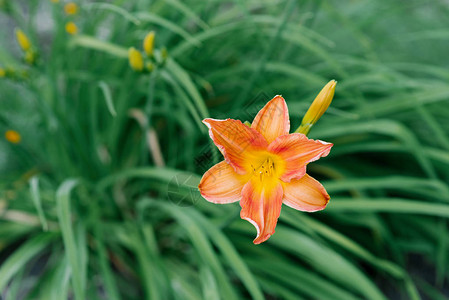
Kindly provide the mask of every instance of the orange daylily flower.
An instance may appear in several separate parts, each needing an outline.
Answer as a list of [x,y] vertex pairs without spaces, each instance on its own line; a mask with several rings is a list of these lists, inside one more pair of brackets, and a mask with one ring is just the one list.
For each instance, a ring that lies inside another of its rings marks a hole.
[[303,133],[295,133],[289,134],[290,124],[288,110],[285,100],[280,96],[276,96],[261,109],[250,126],[243,125],[241,121],[230,119],[223,120],[209,119],[202,120],[208,127],[210,136],[223,155],[225,160],[215,165],[204,174],[199,185],[200,194],[209,202],[223,204],[240,201],[241,211],[240,216],[254,225],[257,230],[257,236],[254,240],[255,245],[264,242],[274,233],[283,203],[297,210],[311,212],[321,210],[325,208],[330,198],[324,187],[317,180],[306,174],[306,164],[328,155],[333,144],[317,140],[308,139]]

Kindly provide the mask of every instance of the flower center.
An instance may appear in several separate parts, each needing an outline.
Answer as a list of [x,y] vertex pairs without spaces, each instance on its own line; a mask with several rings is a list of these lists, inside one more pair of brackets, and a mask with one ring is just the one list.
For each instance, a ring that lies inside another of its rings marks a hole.
[[275,165],[273,160],[271,157],[267,157],[259,166],[251,164],[251,167],[253,171],[253,175],[257,177],[260,181],[264,181],[264,179],[271,178],[275,173]]
[[249,151],[245,153],[244,166],[246,170],[245,180],[253,180],[257,182],[263,186],[269,186],[271,182],[276,183],[285,170],[285,161],[279,156],[273,153],[266,151]]

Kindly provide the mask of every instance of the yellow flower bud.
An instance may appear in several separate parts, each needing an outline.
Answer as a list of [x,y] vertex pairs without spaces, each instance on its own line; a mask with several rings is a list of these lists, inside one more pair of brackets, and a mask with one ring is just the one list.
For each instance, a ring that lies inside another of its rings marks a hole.
[[2,68],[0,68],[0,78],[7,76],[6,75],[6,70]]
[[17,131],[11,130],[7,130],[5,133],[5,139],[9,142],[14,144],[18,144],[21,140],[21,136],[20,135]]
[[77,13],[78,12],[78,8],[77,4],[73,2],[69,2],[64,6],[64,10],[67,15],[73,15]]
[[78,32],[78,28],[74,22],[67,22],[65,26],[65,28],[66,32],[72,35],[76,34]]
[[296,132],[302,133],[307,135],[313,125],[318,121],[328,108],[332,101],[335,92],[335,88],[337,83],[335,80],[330,80],[332,81],[328,82],[315,99],[303,118],[300,126]]
[[31,43],[28,38],[25,34],[21,29],[16,28],[15,32],[17,41],[22,50],[25,51],[29,50],[31,47]]
[[154,31],[150,31],[145,37],[143,43],[143,48],[145,52],[148,56],[152,56],[153,55],[154,43],[155,33]]
[[59,0],[51,0],[51,2],[55,3],[59,3]]
[[133,47],[131,47],[128,52],[129,62],[129,64],[133,70],[138,71],[142,71],[144,67],[144,63],[143,58],[141,52],[140,52]]

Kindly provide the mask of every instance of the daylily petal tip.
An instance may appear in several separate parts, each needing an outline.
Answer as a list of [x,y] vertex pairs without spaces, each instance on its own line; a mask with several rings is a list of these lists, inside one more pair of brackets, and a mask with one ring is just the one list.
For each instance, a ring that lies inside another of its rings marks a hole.
[[286,135],[280,136],[270,144],[268,150],[278,155],[286,162],[284,171],[280,178],[284,183],[288,183],[293,179],[298,179],[305,175],[306,171],[306,167],[308,163],[318,160],[320,157],[324,157],[329,154],[333,144],[318,140],[308,139],[303,133],[294,133]]
[[203,119],[202,122],[204,124],[208,127],[209,130],[210,128],[209,120],[211,119],[207,118],[205,118],[207,119]]
[[200,194],[204,197],[202,189],[203,182],[204,180],[203,181],[204,175],[203,177],[198,185],[198,188],[197,186],[199,193],[200,191]]
[[306,173],[304,176],[299,179],[295,179],[290,182],[284,185],[284,191],[283,204],[284,204],[296,210],[307,212],[314,212],[322,210],[326,207],[329,202],[330,197],[325,188],[321,183]]
[[[281,102],[283,106],[283,111],[285,108],[286,112],[288,113],[288,107],[286,102],[282,95],[277,95],[271,100],[270,99],[270,103],[271,101],[275,102]],[[289,115],[287,113],[287,116]]]
[[325,209],[329,203],[330,199],[330,197],[324,189],[325,195],[324,194],[325,200],[325,204],[323,205],[310,210],[307,210],[307,212],[317,212]]
[[233,168],[225,161],[216,164],[207,171],[203,175],[198,186],[200,193],[208,202],[219,204],[225,204],[234,202],[240,200],[243,184],[240,177],[235,173]]
[[210,129],[212,129],[211,126],[212,128],[212,123],[215,122],[221,122],[228,121],[231,119],[229,118],[225,119],[221,119],[205,118],[207,119],[203,119],[202,122],[204,124]]
[[286,106],[286,102],[282,95],[277,95],[273,97],[268,103],[277,101],[281,101],[285,103]]
[[334,145],[333,143],[328,142],[317,139],[312,139],[308,138],[305,134],[301,133],[293,133],[290,135],[301,135],[303,136],[310,141],[315,142],[317,142],[321,144],[327,148],[326,152],[325,152],[319,157],[324,157],[328,155],[331,149]]
[[263,135],[269,144],[278,137],[282,135],[288,134],[290,130],[290,122],[287,103],[283,97],[279,95],[277,95],[270,100],[258,113],[251,124],[251,128],[253,128]]
[[304,210],[302,211],[311,212],[317,212],[325,209],[329,203],[330,199],[330,197],[326,192],[325,198],[326,196],[325,201],[326,201],[324,205],[320,206],[318,206],[312,209]]
[[320,157],[325,157],[330,153],[331,149],[334,145],[335,144],[327,142],[320,140],[314,140],[318,142],[319,142],[325,146],[326,146],[327,150],[325,152],[324,151]]
[[253,220],[249,218],[245,217],[240,217],[243,219],[249,222],[256,228],[257,232],[256,238],[253,240],[253,244],[257,245],[262,243],[269,239],[270,238],[272,234],[267,234],[263,236],[261,236],[260,228],[259,227],[257,223]]
[[257,237],[257,238],[253,240],[253,243],[256,245],[258,245],[266,241],[270,238],[272,234],[268,234],[270,235],[267,235],[263,237]]

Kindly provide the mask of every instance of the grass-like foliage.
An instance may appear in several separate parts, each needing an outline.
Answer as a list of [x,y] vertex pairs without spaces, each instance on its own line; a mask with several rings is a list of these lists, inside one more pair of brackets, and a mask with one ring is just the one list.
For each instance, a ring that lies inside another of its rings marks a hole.
[[[79,1],[77,14],[66,15],[63,2],[0,0],[0,209],[0,299],[130,299],[402,299],[446,299],[449,274],[449,121],[448,4],[443,0],[380,1],[210,0],[143,0]],[[265,244],[253,245],[255,227],[239,218],[240,204],[214,205],[201,198],[197,189],[200,177],[222,157],[211,143],[202,119],[207,117],[252,120],[259,109],[276,94],[282,94],[288,104],[294,130],[314,97],[330,78],[338,81],[335,98],[330,108],[309,135],[335,144],[329,156],[308,166],[308,172],[323,183],[332,198],[326,210],[308,215],[284,206],[275,233]],[[145,72],[134,71],[128,64],[128,50],[131,46],[142,52],[143,38],[151,31],[155,32],[154,56],[143,55]],[[15,41],[14,28],[19,28],[28,36],[33,53],[25,53]],[[67,22],[75,23],[77,34],[66,33]]]

